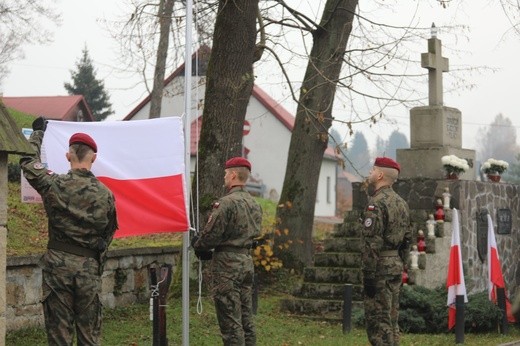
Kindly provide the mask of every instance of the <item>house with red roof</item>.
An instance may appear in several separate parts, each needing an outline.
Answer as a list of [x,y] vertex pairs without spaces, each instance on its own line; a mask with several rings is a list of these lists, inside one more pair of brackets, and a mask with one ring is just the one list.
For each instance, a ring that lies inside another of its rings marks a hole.
[[[251,186],[261,187],[256,190],[263,197],[278,201],[280,196],[284,180],[291,134],[295,119],[293,115],[264,91],[260,86],[255,83],[246,113],[246,120],[243,141],[244,155],[252,164]],[[209,53],[209,49],[203,48],[198,51],[199,55],[192,63],[193,68],[192,113],[190,150],[191,154],[191,171],[194,171],[200,128],[203,120],[202,115],[203,100],[205,92],[205,75]],[[315,211],[315,216],[322,216],[331,217],[336,215],[336,172],[337,160],[333,149],[328,149],[325,153],[320,172]],[[172,116],[182,116],[184,112],[184,64],[165,79],[161,113],[161,117]],[[150,94],[138,104],[123,120],[136,120],[149,119],[150,99]]]
[[48,119],[52,120],[71,121],[77,121],[90,122],[95,120],[85,98],[81,95],[68,95],[66,96],[37,96],[15,97],[10,97],[2,96],[1,99],[6,107],[12,109],[28,114],[36,116],[43,116]]

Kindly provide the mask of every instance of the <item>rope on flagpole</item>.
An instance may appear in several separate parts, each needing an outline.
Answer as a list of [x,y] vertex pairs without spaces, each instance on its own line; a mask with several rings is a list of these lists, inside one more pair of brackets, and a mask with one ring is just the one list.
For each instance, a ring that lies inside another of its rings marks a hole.
[[[194,232],[195,235],[199,235],[200,224],[199,207],[199,154],[199,135],[200,137],[199,119],[200,115],[197,113],[195,116],[195,121],[196,123],[194,136],[195,136],[195,167],[194,175],[195,193],[195,198],[192,198],[192,213],[194,220],[195,227]],[[203,311],[202,298],[202,286],[203,282],[202,263],[200,259],[199,262],[197,272],[198,292],[196,310],[199,315],[201,315]],[[200,43],[195,51],[194,61],[195,59],[195,74],[196,78],[200,78],[199,73],[199,53]],[[195,99],[198,103],[200,99],[199,88],[200,84],[198,79],[195,85]],[[193,23],[196,25],[198,18],[197,10],[193,11]],[[200,109],[197,105],[196,110]],[[194,35],[198,35],[196,31]],[[196,40],[198,43],[198,36]],[[196,203],[193,203],[194,199]]]

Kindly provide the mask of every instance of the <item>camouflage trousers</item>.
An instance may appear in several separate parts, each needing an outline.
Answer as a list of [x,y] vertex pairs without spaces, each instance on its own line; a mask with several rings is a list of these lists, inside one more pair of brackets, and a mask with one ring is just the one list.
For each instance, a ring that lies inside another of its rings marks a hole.
[[384,278],[376,278],[376,294],[374,298],[364,297],[364,301],[365,319],[367,335],[372,346],[398,346],[400,341],[398,321],[399,305],[399,296],[401,284],[401,275],[398,276],[392,276]]
[[77,337],[77,345],[101,345],[101,337],[102,306],[99,297],[101,290],[101,278],[98,272],[100,267],[94,259],[83,259],[83,269],[74,272],[66,266],[68,258],[61,263],[64,266],[53,266],[54,262],[43,268],[42,292],[43,296],[43,308],[48,341],[48,345],[73,345],[75,333]]
[[214,253],[210,269],[211,281],[211,289],[216,311],[217,318],[224,346],[252,346],[256,345],[256,333],[253,319],[252,298],[252,294],[254,270],[252,259],[250,255],[239,254],[226,252]]

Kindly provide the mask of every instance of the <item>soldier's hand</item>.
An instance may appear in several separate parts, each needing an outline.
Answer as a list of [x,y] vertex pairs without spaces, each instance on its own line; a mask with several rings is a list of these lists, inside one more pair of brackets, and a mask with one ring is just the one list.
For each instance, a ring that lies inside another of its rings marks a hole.
[[191,240],[190,243],[191,247],[194,248],[195,243],[198,241],[199,237],[198,235],[194,235]]
[[195,250],[195,254],[198,259],[204,261],[213,259],[212,258],[213,252],[211,251],[203,251]]
[[363,282],[365,295],[370,298],[374,298],[376,294],[377,289],[376,288],[376,283],[375,279],[364,279]]
[[40,116],[32,122],[32,129],[35,131],[39,130],[44,131],[46,130],[47,125],[48,121],[42,116]]

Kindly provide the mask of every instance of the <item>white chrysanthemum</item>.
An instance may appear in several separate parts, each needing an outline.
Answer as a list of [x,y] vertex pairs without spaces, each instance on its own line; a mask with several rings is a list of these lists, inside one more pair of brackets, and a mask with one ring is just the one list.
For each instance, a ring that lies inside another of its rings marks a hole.
[[508,162],[502,160],[498,160],[491,158],[484,162],[481,169],[484,173],[489,174],[501,174],[506,170],[507,170],[509,166]]
[[446,155],[441,158],[441,161],[444,167],[448,173],[454,173],[459,174],[464,172],[468,170],[469,169],[469,165],[465,159],[460,158],[455,155]]

